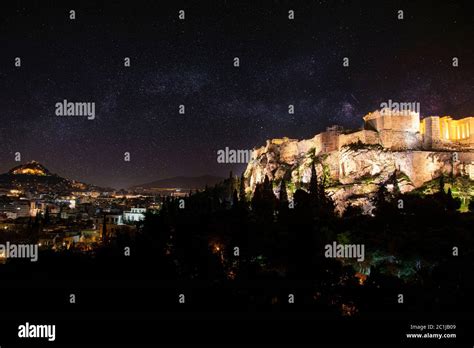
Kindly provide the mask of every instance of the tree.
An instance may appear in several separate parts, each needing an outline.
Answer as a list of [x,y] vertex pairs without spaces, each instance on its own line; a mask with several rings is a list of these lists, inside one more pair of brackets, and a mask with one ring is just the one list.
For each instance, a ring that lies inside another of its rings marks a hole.
[[389,194],[385,182],[384,182],[380,184],[378,189],[376,193],[372,199],[372,204],[374,205],[374,209],[373,211],[374,215],[378,216],[382,216],[388,213],[389,207],[390,206],[389,201]]
[[474,199],[471,199],[471,200],[468,206],[468,210],[473,213],[474,213]]
[[444,177],[445,176],[441,175],[439,181],[439,192],[441,193],[445,193],[444,186],[445,186]]
[[397,174],[397,170],[395,170],[391,175],[387,181],[388,183],[393,185],[392,195],[395,197],[398,197],[401,193],[398,183]]
[[285,179],[282,179],[282,180],[280,184],[280,188],[278,204],[279,219],[286,219],[288,215],[289,207],[289,203]]
[[281,183],[280,184],[280,191],[279,196],[280,204],[288,204],[288,197],[286,185],[285,179],[282,179]]
[[50,213],[49,206],[46,206],[44,218],[44,225],[48,225],[50,222]]
[[273,218],[273,213],[275,209],[276,199],[272,188],[272,184],[266,175],[264,182],[257,184],[255,190],[251,203],[252,208],[257,216],[262,218],[265,220],[269,220]]
[[234,180],[233,173],[234,172],[230,171],[229,176],[227,183],[226,194],[225,200],[231,202],[234,189]]
[[309,191],[310,195],[313,200],[316,200],[318,196],[320,193],[318,186],[318,181],[316,169],[314,163],[314,161],[311,166],[311,176],[309,186]]
[[238,197],[237,190],[234,189],[232,199],[232,205],[234,208],[238,207],[239,201]]
[[245,185],[245,181],[244,172],[243,172],[240,179],[239,196],[239,198],[241,202],[245,202],[246,200]]
[[461,200],[458,198],[453,198],[451,190],[451,188],[449,188],[447,193],[446,196],[446,203],[445,207],[447,211],[449,211],[453,212],[459,209],[461,205]]

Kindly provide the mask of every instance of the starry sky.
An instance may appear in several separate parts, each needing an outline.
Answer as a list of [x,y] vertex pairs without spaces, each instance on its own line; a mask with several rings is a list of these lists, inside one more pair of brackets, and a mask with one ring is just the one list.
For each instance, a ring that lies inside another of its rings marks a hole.
[[[425,2],[421,1],[268,1],[244,4],[239,1],[94,1],[13,1],[0,3],[0,172],[5,172],[16,165],[14,153],[21,152],[22,162],[37,160],[59,175],[97,185],[122,188],[176,175],[192,176],[206,174],[227,176],[231,169],[238,175],[246,166],[242,164],[221,164],[217,162],[217,150],[227,147],[234,149],[250,149],[264,144],[266,139],[286,136],[299,139],[309,138],[335,123],[351,129],[362,126],[362,116],[389,100],[420,103],[422,115],[451,115],[455,117],[474,115],[474,20],[468,1]],[[96,103],[96,118],[55,116],[55,104],[64,100]],[[240,57],[240,68],[233,67],[233,57]],[[452,67],[452,57],[459,57],[459,68]],[[185,21],[178,20],[178,12],[185,9]],[[295,10],[295,20],[288,20],[288,10]],[[124,67],[124,57],[131,57],[131,67]],[[15,57],[21,57],[21,68],[14,67]],[[179,104],[185,104],[185,115],[178,114]],[[70,9],[76,10],[76,20],[69,19]],[[288,104],[294,104],[295,114],[288,114]],[[343,57],[349,57],[349,67],[343,67]],[[124,161],[124,152],[130,152],[130,162]],[[403,10],[404,20],[398,20],[398,10]]]

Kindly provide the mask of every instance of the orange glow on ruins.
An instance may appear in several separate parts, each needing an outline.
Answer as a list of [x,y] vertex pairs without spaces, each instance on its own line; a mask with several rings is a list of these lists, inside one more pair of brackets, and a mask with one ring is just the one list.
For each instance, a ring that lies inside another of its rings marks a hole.
[[458,120],[454,120],[449,116],[440,117],[434,116],[429,117],[421,120],[420,131],[423,136],[427,130],[427,124],[435,134],[436,138],[440,140],[449,141],[465,141],[469,140],[472,136],[473,129],[474,125],[474,117],[468,117]]
[[34,175],[42,176],[47,175],[42,170],[27,168],[22,168],[17,170],[16,170],[12,173],[15,174]]

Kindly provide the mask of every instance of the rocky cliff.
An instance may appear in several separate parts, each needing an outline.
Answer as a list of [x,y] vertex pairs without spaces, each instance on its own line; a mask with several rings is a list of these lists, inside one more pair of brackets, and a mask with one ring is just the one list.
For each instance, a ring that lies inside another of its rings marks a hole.
[[16,166],[6,173],[0,174],[0,189],[16,189],[25,192],[50,193],[60,193],[67,194],[75,191],[96,190],[100,191],[111,190],[102,188],[77,181],[68,179],[52,173],[43,165],[35,161],[33,161]]
[[474,159],[474,152],[432,151],[419,151],[415,150],[399,151],[393,151],[376,144],[365,144],[359,141],[345,145],[334,151],[326,152],[317,149],[315,138],[301,141],[288,138],[269,140],[266,145],[254,150],[252,161],[248,165],[245,174],[246,192],[251,195],[257,183],[262,182],[267,175],[273,182],[275,195],[279,195],[279,183],[285,177],[289,198],[297,188],[307,189],[311,174],[311,163],[315,163],[319,179],[324,178],[326,189],[335,202],[338,211],[342,212],[350,204],[360,205],[366,212],[371,210],[370,198],[378,188],[380,183],[384,182],[396,172],[399,187],[402,193],[411,191],[442,175],[468,176]]

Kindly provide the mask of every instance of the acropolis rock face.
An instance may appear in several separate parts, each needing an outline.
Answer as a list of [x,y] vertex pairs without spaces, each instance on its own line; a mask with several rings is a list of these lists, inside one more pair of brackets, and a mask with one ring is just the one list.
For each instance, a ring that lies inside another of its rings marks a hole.
[[[474,133],[473,117],[456,120],[464,129],[451,129],[451,134],[460,135],[459,140],[455,137],[451,139],[448,133],[447,117],[429,117],[420,121],[418,113],[398,115],[377,111],[364,116],[364,129],[353,132],[346,132],[339,127],[332,127],[309,140],[297,140],[288,138],[268,140],[266,145],[254,150],[253,159],[248,165],[245,174],[247,192],[252,193],[257,183],[263,182],[266,176],[273,180],[275,195],[279,194],[279,183],[284,177],[288,185],[288,193],[290,198],[296,188],[300,187],[304,189],[311,177],[311,164],[315,162],[318,175],[326,178],[328,192],[336,202],[337,209],[340,213],[350,204],[360,205],[365,209],[370,209],[369,198],[378,189],[378,185],[388,179],[393,173],[397,173],[399,189],[403,192],[408,192],[442,175],[467,176],[474,180],[474,143],[471,128]],[[444,120],[444,138],[432,122],[440,122]],[[436,131],[431,133],[427,131],[427,124]]]

